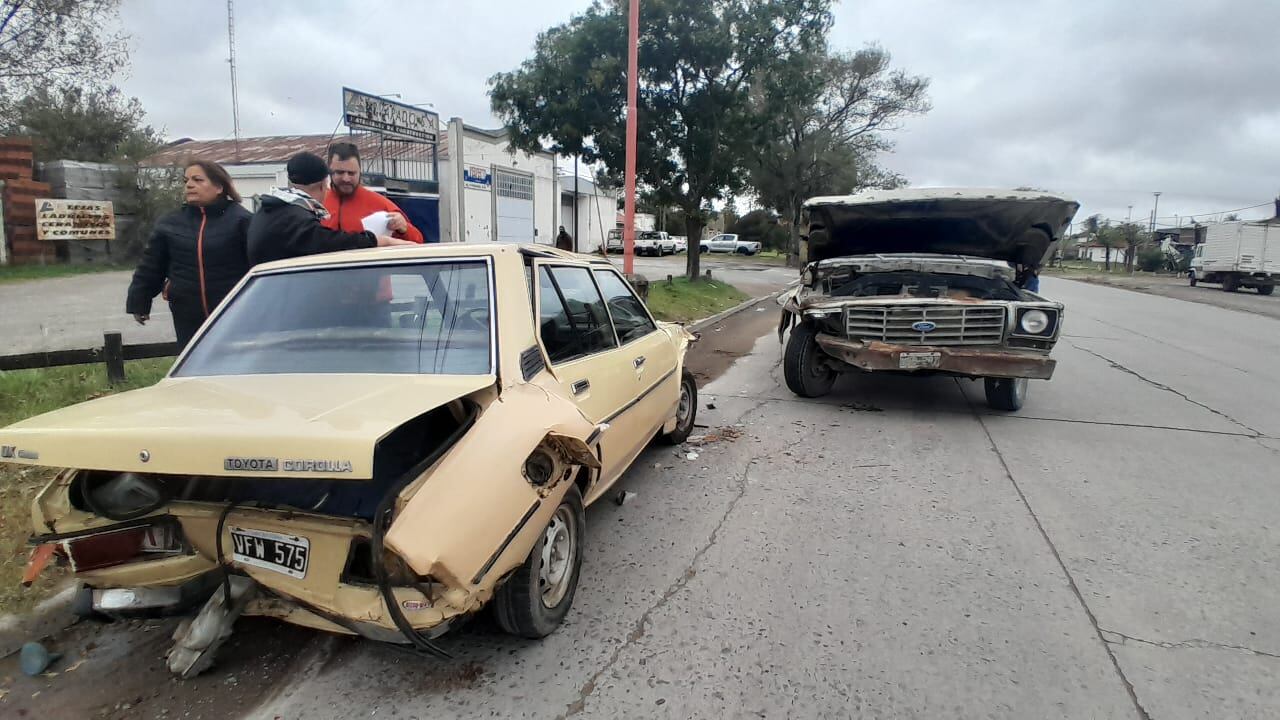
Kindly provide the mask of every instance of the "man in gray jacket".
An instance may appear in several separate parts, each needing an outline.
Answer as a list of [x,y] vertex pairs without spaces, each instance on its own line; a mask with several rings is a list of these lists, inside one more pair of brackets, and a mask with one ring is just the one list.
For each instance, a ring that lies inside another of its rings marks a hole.
[[323,203],[328,186],[328,169],[323,159],[311,153],[303,152],[291,157],[286,167],[290,184],[289,188],[273,188],[260,197],[261,206],[250,222],[247,241],[248,259],[254,265],[275,260],[343,250],[413,244],[408,241],[386,236],[376,236],[369,231],[353,233],[324,228],[320,221],[328,215]]

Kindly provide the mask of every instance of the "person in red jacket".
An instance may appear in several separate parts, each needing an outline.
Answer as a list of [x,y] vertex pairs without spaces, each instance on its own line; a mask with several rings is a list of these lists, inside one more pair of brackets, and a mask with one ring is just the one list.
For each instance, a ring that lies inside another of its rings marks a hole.
[[393,237],[420,244],[424,242],[423,234],[407,220],[402,210],[389,199],[362,186],[360,160],[358,148],[352,142],[333,143],[329,149],[328,165],[331,179],[330,191],[326,196],[324,204],[330,216],[322,221],[322,225],[331,229],[347,232],[359,232],[364,230],[363,221],[369,215],[382,211],[389,213],[388,229]]

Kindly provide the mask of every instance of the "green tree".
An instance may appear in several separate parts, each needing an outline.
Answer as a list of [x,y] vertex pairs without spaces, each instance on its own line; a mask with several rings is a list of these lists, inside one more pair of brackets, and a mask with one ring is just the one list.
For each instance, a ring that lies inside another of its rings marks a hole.
[[847,194],[873,187],[897,187],[906,183],[903,178],[876,165],[876,155],[893,147],[883,134],[893,129],[907,116],[928,112],[927,79],[890,68],[890,53],[873,45],[853,53],[831,53],[824,47],[793,55],[777,64],[774,72],[758,77],[751,99],[763,121],[757,128],[759,149],[750,162],[751,184],[761,202],[784,216],[790,222],[789,264],[799,262],[802,204],[810,197],[832,194]]
[[765,250],[786,252],[788,240],[788,232],[780,226],[778,216],[769,210],[759,209],[748,212],[730,226],[726,228],[726,232],[737,234],[743,240],[760,242]]
[[1109,272],[1111,268],[1110,262],[1112,250],[1118,243],[1113,227],[1097,213],[1086,218],[1083,223],[1086,234],[1091,242],[1103,245],[1105,252],[1105,270]]
[[162,143],[160,133],[144,123],[144,111],[137,98],[125,98],[116,87],[82,87],[66,85],[54,89],[40,88],[18,101],[4,127],[8,133],[33,136],[37,160],[65,159],[94,162],[125,160],[138,161],[158,149]]
[[[796,53],[811,52],[820,47],[830,26],[829,0],[645,0],[640,7],[637,179],[641,190],[657,204],[677,207],[684,212],[689,247],[697,248],[711,201],[725,199],[744,190],[746,158],[760,150],[752,145],[759,120],[748,95],[754,81]],[[513,144],[522,149],[547,148],[563,154],[581,153],[587,161],[601,160],[615,170],[625,165],[627,6],[622,0],[597,1],[583,13],[539,35],[533,56],[512,72],[496,74],[490,81],[492,109],[511,129]],[[699,253],[689,252],[687,272],[691,279],[699,276]]]
[[13,108],[18,99],[38,90],[69,82],[80,84],[107,81],[128,62],[126,39],[122,33],[105,30],[115,26],[120,0],[0,0],[0,115]]

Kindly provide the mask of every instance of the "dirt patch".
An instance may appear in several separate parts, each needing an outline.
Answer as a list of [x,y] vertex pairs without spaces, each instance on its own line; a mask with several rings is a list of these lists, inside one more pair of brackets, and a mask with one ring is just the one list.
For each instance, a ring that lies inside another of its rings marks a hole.
[[719,323],[702,330],[700,340],[692,345],[684,363],[702,386],[719,377],[739,358],[749,354],[759,338],[767,334],[776,332],[780,319],[781,310],[772,300],[766,300],[752,308],[735,314]]
[[82,718],[96,720],[178,717],[193,720],[240,717],[265,701],[286,678],[309,644],[322,637],[313,631],[261,618],[244,618],[237,623],[236,631],[219,652],[217,665],[205,674],[186,682],[171,676],[164,661],[177,620],[120,622],[104,626],[94,622],[81,622],[47,639],[44,644],[52,651],[63,655],[46,674],[33,678],[21,674],[16,653],[0,661],[0,716],[11,718]]

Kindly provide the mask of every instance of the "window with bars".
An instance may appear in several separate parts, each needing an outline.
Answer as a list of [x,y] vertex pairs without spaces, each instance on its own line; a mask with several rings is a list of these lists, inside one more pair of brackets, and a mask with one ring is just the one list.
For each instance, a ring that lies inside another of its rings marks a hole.
[[494,174],[497,196],[532,201],[534,198],[534,185],[532,177],[524,175],[506,173],[498,170]]

